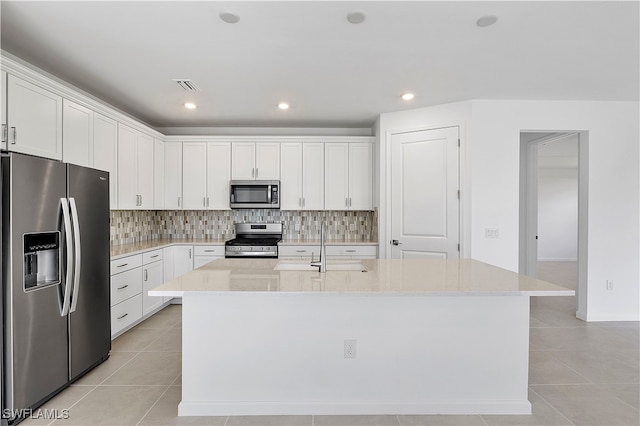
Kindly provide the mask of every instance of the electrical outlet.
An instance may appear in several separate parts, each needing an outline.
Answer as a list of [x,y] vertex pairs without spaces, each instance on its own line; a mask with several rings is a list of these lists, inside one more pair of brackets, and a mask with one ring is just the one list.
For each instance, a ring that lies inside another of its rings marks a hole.
[[355,359],[356,357],[356,340],[354,339],[348,339],[344,340],[344,358],[347,359]]
[[300,225],[299,223],[295,223],[294,226],[294,231],[299,232],[300,230]]
[[485,238],[488,239],[495,239],[499,238],[499,229],[497,228],[485,228]]
[[613,280],[606,280],[606,290],[611,290],[615,289],[613,287]]

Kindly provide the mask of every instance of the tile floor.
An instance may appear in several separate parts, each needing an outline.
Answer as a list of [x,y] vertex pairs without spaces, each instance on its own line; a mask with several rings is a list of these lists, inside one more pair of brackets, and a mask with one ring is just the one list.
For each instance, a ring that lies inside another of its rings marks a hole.
[[[113,341],[111,358],[41,408],[59,410],[68,409],[69,418],[56,420],[28,419],[22,425],[232,425],[379,426],[396,425],[589,425],[598,426],[621,425],[640,425],[639,362],[639,323],[586,323],[575,318],[575,297],[531,298],[530,377],[529,398],[533,406],[533,414],[529,416],[269,416],[243,417],[177,417],[177,406],[181,397],[181,306],[170,306]],[[540,265],[540,277],[575,288],[574,265],[557,263]]]

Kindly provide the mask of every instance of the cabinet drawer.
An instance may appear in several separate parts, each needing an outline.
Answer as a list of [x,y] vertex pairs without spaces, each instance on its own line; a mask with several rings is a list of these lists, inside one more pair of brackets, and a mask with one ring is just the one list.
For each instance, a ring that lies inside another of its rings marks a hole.
[[111,276],[111,307],[142,292],[142,267],[137,268]]
[[365,256],[377,256],[377,246],[351,245],[337,245],[329,246],[329,244],[326,248],[327,256],[350,256],[354,257]]
[[194,248],[194,252],[195,256],[224,256],[224,245],[210,245],[212,246],[204,245],[201,246],[197,244]]
[[311,254],[314,253],[314,257],[317,257],[320,250],[319,245],[309,245],[305,246],[278,246],[278,257],[281,258],[294,257],[311,258]]
[[163,250],[161,249],[143,253],[142,255],[143,257],[143,261],[142,259],[143,264],[147,264],[153,262],[158,261],[163,259]]
[[111,261],[111,275],[116,274],[130,270],[142,266],[142,255],[140,254],[138,255],[130,256]]
[[138,293],[138,295],[124,301],[112,307],[111,312],[111,334],[113,335],[130,325],[142,317],[142,295]]

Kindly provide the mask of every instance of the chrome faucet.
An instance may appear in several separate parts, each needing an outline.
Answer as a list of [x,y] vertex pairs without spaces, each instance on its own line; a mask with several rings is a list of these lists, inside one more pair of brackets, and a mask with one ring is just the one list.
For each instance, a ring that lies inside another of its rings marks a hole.
[[326,261],[325,238],[325,227],[324,222],[321,225],[321,231],[320,240],[321,238],[320,247],[320,257],[318,262],[313,262],[313,252],[312,254],[312,258],[310,266],[319,267],[319,273],[326,273]]

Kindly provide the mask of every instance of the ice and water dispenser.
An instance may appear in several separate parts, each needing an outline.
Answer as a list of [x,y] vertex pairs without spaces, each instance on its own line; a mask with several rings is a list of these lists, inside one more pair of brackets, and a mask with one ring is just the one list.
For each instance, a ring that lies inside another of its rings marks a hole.
[[23,235],[24,267],[24,284],[25,290],[30,290],[49,285],[60,283],[60,232],[55,231],[53,232],[32,233]]

